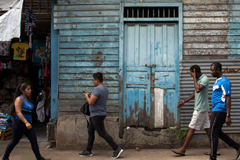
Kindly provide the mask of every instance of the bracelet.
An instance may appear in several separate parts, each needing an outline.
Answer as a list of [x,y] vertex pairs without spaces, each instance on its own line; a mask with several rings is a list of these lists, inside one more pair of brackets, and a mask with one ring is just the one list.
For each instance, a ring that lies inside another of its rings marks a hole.
[[185,104],[184,99],[183,102],[182,100],[183,104]]

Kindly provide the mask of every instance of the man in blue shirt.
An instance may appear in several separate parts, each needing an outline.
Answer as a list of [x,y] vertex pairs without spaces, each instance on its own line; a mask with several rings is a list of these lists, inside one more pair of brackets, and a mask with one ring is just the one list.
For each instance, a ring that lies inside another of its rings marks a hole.
[[210,130],[209,134],[210,142],[211,149],[210,160],[216,160],[217,155],[216,155],[218,144],[218,138],[222,139],[222,140],[237,151],[237,156],[236,160],[240,160],[240,145],[238,144],[234,141],[227,135],[223,132],[222,131],[222,127],[225,122],[229,127],[231,124],[230,112],[231,108],[231,84],[229,80],[225,77],[222,74],[222,67],[221,63],[217,62],[213,62],[211,66],[211,72],[212,76],[217,78],[213,86],[212,99],[212,105],[213,107],[211,112],[210,113],[211,117]]

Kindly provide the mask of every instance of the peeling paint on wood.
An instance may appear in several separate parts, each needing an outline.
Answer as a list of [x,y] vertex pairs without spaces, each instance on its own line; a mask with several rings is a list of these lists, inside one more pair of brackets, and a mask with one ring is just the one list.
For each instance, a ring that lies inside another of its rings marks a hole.
[[186,17],[221,17],[228,16],[229,14],[229,12],[227,11],[207,11],[209,12],[203,11],[187,11],[183,13],[183,16]]
[[57,5],[59,6],[54,6],[54,11],[58,11],[56,12],[63,11],[85,11],[100,10],[117,10],[119,9],[119,5],[106,5],[108,6],[104,5]]
[[54,18],[63,17],[69,17],[67,18],[77,17],[81,18],[83,17],[102,16],[100,17],[104,16],[108,17],[119,16],[119,11],[117,10],[115,11],[90,11],[92,12],[86,11],[79,11],[71,12],[73,11],[66,12],[62,11],[64,12],[55,12],[54,14]]
[[205,35],[203,36],[208,35],[223,35],[227,36],[228,35],[228,31],[226,30],[185,30],[184,32],[184,36],[198,36],[202,35],[200,36]]
[[99,35],[105,35],[105,36],[109,35],[113,36],[111,35],[118,35],[119,32],[118,29],[89,29],[87,33],[86,30],[60,30],[60,36],[75,36],[92,35],[94,36]]
[[226,42],[224,43],[184,43],[184,48],[193,48],[191,49],[196,48],[214,48],[212,49],[217,48],[230,48],[230,45]]
[[[85,95],[84,97],[83,93],[79,93],[79,92],[77,93],[70,93],[72,94],[66,93],[59,93],[59,99],[64,100],[69,100],[74,99],[81,100],[85,100]],[[109,99],[113,99],[118,100],[119,98],[119,97],[118,93],[109,93],[108,98]]]
[[227,49],[211,49],[207,48],[209,49],[184,49],[184,55],[227,55],[229,54],[229,50]]
[[81,54],[92,55],[97,54],[99,51],[106,55],[110,55],[108,54],[112,55],[120,53],[118,52],[120,51],[116,48],[112,49],[101,49],[103,48],[99,49],[90,48],[88,49],[60,49],[59,54],[62,55],[66,54],[66,55],[70,54],[74,54],[76,55],[80,54],[81,56]]
[[117,42],[119,37],[117,36],[77,36],[79,37],[73,36],[66,36],[68,37],[61,36],[60,38],[60,42],[86,42],[90,41],[90,42],[95,41],[99,42],[97,41],[106,42],[104,41],[111,42],[115,41]]
[[[215,30],[215,29],[217,30],[224,29],[228,30],[226,29],[234,29],[234,28],[229,28],[229,25],[226,23],[208,23],[196,24],[192,23],[194,24],[185,24],[184,23],[183,28],[185,31],[191,29],[197,29],[195,30],[204,29],[202,30],[210,29]],[[235,30],[236,29],[238,28],[235,28]]]
[[193,11],[202,10],[209,11],[213,10],[216,11],[227,10],[228,8],[228,6],[226,5],[203,5],[189,4],[190,5],[186,4],[185,4],[183,8],[185,12],[185,10]]
[[224,23],[228,22],[228,18],[222,17],[224,18],[220,17],[222,18],[184,18],[183,21],[185,23]]
[[[77,24],[76,29],[87,29],[85,28],[91,29],[89,28],[98,29],[104,28],[111,29],[115,29],[113,28],[117,29],[118,27],[118,23],[92,23],[88,22],[90,23],[74,23],[76,26]],[[61,24],[55,23],[54,26],[55,29],[72,29],[72,24]]]

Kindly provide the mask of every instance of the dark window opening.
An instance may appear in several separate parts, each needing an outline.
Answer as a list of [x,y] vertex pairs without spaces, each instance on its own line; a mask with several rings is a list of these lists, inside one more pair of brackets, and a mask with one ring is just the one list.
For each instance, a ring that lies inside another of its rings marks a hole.
[[178,18],[178,7],[125,7],[124,10],[124,18]]

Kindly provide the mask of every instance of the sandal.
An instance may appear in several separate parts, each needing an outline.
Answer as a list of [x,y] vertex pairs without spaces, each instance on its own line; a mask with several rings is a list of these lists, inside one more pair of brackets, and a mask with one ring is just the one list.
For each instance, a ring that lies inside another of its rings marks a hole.
[[176,154],[180,155],[181,156],[185,156],[185,153],[181,153],[176,149],[172,149],[171,151]]
[[[211,152],[205,152],[204,155],[210,155]],[[217,152],[217,155],[220,156],[221,155],[220,152]]]

